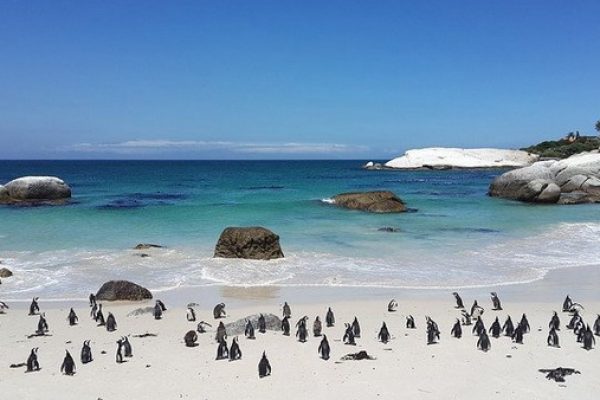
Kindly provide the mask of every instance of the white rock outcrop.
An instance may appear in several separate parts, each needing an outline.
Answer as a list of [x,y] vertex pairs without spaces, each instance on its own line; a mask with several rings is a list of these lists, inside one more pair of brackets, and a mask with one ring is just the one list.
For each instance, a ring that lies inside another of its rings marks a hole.
[[393,159],[385,163],[385,167],[400,169],[417,169],[421,168],[436,169],[467,168],[498,168],[505,167],[516,168],[530,165],[538,160],[540,156],[519,150],[498,149],[488,148],[467,149],[455,148],[425,148],[421,149],[408,150],[403,156]]
[[25,176],[9,182],[4,186],[0,188],[0,202],[7,203],[36,203],[43,202],[56,203],[63,202],[71,197],[71,188],[62,180],[56,177],[44,176]]

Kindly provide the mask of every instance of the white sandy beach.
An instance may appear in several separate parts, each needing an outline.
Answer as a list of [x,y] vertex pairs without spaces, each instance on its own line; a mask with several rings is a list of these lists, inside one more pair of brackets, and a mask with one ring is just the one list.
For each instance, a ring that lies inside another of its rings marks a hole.
[[[117,317],[118,331],[110,333],[90,320],[88,304],[80,302],[73,303],[80,318],[79,326],[71,327],[67,324],[68,304],[39,301],[42,311],[46,312],[52,336],[27,338],[36,329],[38,316],[27,316],[26,303],[18,303],[0,318],[0,392],[6,399],[166,399],[300,398],[367,399],[371,398],[452,399],[508,398],[515,399],[595,399],[600,388],[597,369],[600,364],[600,349],[586,351],[576,341],[573,332],[564,328],[569,319],[568,313],[561,313],[560,350],[546,346],[548,324],[553,310],[560,310],[564,295],[550,301],[524,300],[533,285],[519,285],[498,293],[503,301],[504,311],[492,311],[489,296],[482,296],[486,289],[478,291],[480,304],[485,307],[484,321],[488,329],[496,315],[502,322],[510,313],[515,324],[526,311],[532,330],[521,345],[512,343],[509,338],[492,339],[492,349],[486,353],[476,349],[477,337],[471,333],[471,327],[464,327],[463,339],[450,337],[450,330],[458,314],[450,293],[433,292],[399,298],[400,308],[394,313],[387,312],[387,300],[374,296],[369,299],[323,301],[333,289],[318,289],[321,301],[292,302],[292,336],[286,337],[279,332],[257,333],[257,340],[239,338],[243,359],[232,362],[215,360],[217,346],[214,340],[214,330],[218,324],[212,317],[212,305],[228,298],[204,299],[196,309],[198,318],[214,325],[208,333],[199,335],[199,347],[186,348],[182,337],[197,324],[186,321],[184,307],[179,305],[168,309],[162,320],[157,321],[149,314],[127,317],[130,311],[153,303],[104,304],[105,316],[111,311]],[[309,327],[317,314],[323,319],[328,305],[336,313],[336,327],[324,328],[332,348],[331,359],[325,362],[316,354],[320,339],[311,336],[305,344],[294,339],[294,323],[302,316],[309,315]],[[237,299],[230,308],[225,323],[259,312],[281,315],[281,299],[268,296],[260,299],[260,290],[252,290],[253,296]],[[157,337],[131,338],[134,357],[122,364],[115,363],[116,341],[122,335],[134,335],[154,332]],[[345,322],[351,322],[355,315],[359,318],[363,332],[355,347],[341,343]],[[538,368],[570,367],[579,370],[582,374],[568,376],[563,384],[547,380]],[[11,369],[9,364],[25,362],[32,347],[39,347],[40,372],[25,373],[25,368]],[[442,335],[439,344],[426,345],[425,315],[429,315],[439,324]],[[77,371],[74,376],[61,375],[60,368],[66,348],[76,360]],[[273,369],[272,376],[258,379],[257,365],[263,350],[267,354]],[[364,349],[377,360],[338,362],[343,355]],[[591,325],[600,309],[599,301],[585,301],[583,317]],[[82,342],[90,338],[94,362],[83,366],[79,359]],[[383,320],[387,323],[394,340],[385,345],[377,341],[377,334]],[[416,317],[417,329],[409,330],[404,327],[407,313]],[[471,305],[474,291],[465,291],[463,298],[467,307]],[[244,290],[226,289],[220,293],[231,296]],[[581,286],[595,286],[592,281]]]

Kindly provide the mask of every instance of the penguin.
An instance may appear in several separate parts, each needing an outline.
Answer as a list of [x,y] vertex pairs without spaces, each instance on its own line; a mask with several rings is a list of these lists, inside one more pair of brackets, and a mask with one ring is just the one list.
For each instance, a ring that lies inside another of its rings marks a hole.
[[206,326],[211,327],[213,326],[208,323],[207,323],[204,321],[200,321],[197,325],[197,332],[203,334],[201,333],[206,333]]
[[229,361],[233,361],[238,360],[242,358],[242,353],[237,340],[237,336],[232,339],[232,344],[230,349],[229,352]]
[[484,311],[483,307],[479,306],[477,300],[474,300],[473,304],[471,308],[470,313],[471,317],[474,318],[481,316],[484,312]]
[[462,325],[465,326],[469,326],[472,324],[471,320],[471,316],[466,310],[462,310],[461,312],[462,318]]
[[333,327],[335,324],[335,316],[330,306],[327,311],[325,320],[326,322],[326,326],[329,327]]
[[262,334],[266,333],[266,322],[265,318],[263,314],[260,314],[258,320],[258,327],[259,333],[263,333]]
[[600,314],[599,314],[596,319],[594,325],[593,329],[596,336],[600,336]]
[[90,316],[95,322],[97,319],[98,304],[94,303],[91,307],[90,312]]
[[157,300],[153,311],[154,318],[155,320],[159,320],[162,319],[163,310],[159,303],[160,301],[161,300]]
[[198,335],[197,334],[194,330],[190,330],[185,334],[184,339],[184,340],[186,347],[193,347],[197,346]]
[[98,324],[98,326],[103,326],[106,324],[102,310],[102,304],[100,304],[99,303],[98,308],[96,315],[96,321]]
[[116,330],[117,329],[117,325],[116,320],[113,314],[109,312],[106,322],[106,329],[108,332],[112,332]]
[[215,339],[217,342],[221,342],[222,340],[227,339],[226,327],[225,326],[223,322],[222,321],[219,324],[218,328],[217,326],[217,332],[215,338]]
[[156,299],[156,303],[161,309],[162,312],[167,311],[167,307],[165,305],[162,301],[158,299],[157,301]]
[[39,319],[37,328],[36,333],[38,335],[44,335],[49,331],[49,327],[44,313],[43,313],[39,315]]
[[187,321],[191,322],[195,322],[196,320],[196,316],[194,308],[188,307],[186,317]]
[[513,333],[512,337],[513,341],[519,344],[523,344],[523,338],[524,330],[520,323],[518,323]]
[[249,320],[248,319],[245,328],[245,337],[248,339],[256,339],[255,334],[254,328],[251,321]]
[[520,323],[521,326],[524,334],[530,332],[530,326],[527,318],[525,312],[522,316]]
[[214,307],[213,312],[214,319],[217,319],[226,317],[225,304],[226,303],[219,303]]
[[91,293],[90,292],[89,299],[89,306],[92,307],[96,304],[96,298],[95,294]]
[[93,361],[91,349],[90,344],[90,340],[87,340],[83,342],[83,344],[81,352],[81,360],[82,364],[86,364]]
[[392,299],[388,304],[388,312],[393,312],[397,311],[398,305],[398,304],[395,299]]
[[125,357],[129,358],[133,357],[132,351],[132,347],[127,336],[125,336],[121,338],[124,354]]
[[265,352],[264,351],[262,357],[258,365],[259,378],[263,378],[267,376],[271,375],[271,366]]
[[437,343],[436,339],[439,340],[440,338],[440,332],[437,323],[430,318],[431,317],[426,316],[427,326],[427,343],[428,345]]
[[583,338],[583,347],[584,349],[590,351],[588,350],[594,349],[593,348],[595,344],[595,339],[592,331],[588,325]]
[[345,333],[343,337],[343,342],[348,345],[356,345],[354,331],[353,329],[352,324],[345,323],[346,328]]
[[475,336],[480,336],[481,334],[486,332],[486,329],[484,325],[483,320],[479,317],[478,317],[475,324],[474,325],[472,332]]
[[27,365],[27,372],[39,371],[40,367],[37,354],[39,347],[38,349],[37,347],[32,349],[26,363]]
[[313,336],[316,337],[320,337],[322,334],[322,323],[318,315],[316,318],[313,324]]
[[281,328],[283,332],[283,335],[288,336],[290,336],[290,328],[289,317],[285,316],[282,321]]
[[361,336],[361,330],[360,325],[356,316],[355,316],[354,320],[352,324],[353,332],[354,330],[354,335],[356,338],[360,338]]
[[320,353],[322,359],[324,360],[328,360],[330,355],[330,346],[326,335],[323,335],[323,338],[320,343],[318,348],[318,352]]
[[456,338],[461,338],[462,336],[462,329],[459,318],[457,319],[451,331],[451,335]]
[[71,308],[68,317],[69,325],[72,326],[76,325],[78,321],[78,318],[73,308]]
[[576,328],[575,330],[574,328],[574,333],[576,334],[578,343],[583,343],[586,332],[586,327],[583,321],[581,321]]
[[502,331],[504,332],[505,336],[512,337],[514,333],[515,330],[514,325],[510,316],[508,316],[504,324],[503,323]]
[[217,352],[216,360],[221,360],[230,358],[229,357],[229,352],[226,341],[223,337],[219,342]]
[[502,328],[500,324],[499,319],[500,318],[496,317],[489,330],[489,331],[494,338],[499,338],[502,332]]
[[568,312],[571,310],[573,303],[569,295],[567,295],[563,303],[562,310],[564,312]]
[[0,302],[0,314],[3,314],[5,309],[9,309],[9,307],[5,302],[1,301]]
[[455,308],[458,309],[465,309],[463,301],[459,294],[456,292],[454,292],[452,293],[455,298],[456,302],[456,304]]
[[123,352],[122,354],[123,346],[123,340],[122,338],[116,341],[117,345],[118,345],[116,355],[116,362],[120,364],[121,363],[123,363]]
[[411,315],[410,315],[406,317],[406,328],[409,329],[415,329],[416,327],[414,319],[415,318]]
[[291,318],[291,309],[287,302],[284,302],[283,309],[283,317],[286,317]]
[[557,312],[555,310],[554,313],[549,323],[549,329],[554,329],[555,331],[559,331],[560,329],[560,319]]
[[385,322],[383,322],[382,326],[380,329],[378,336],[378,341],[379,339],[382,343],[387,344],[390,339],[390,334]]
[[481,335],[479,337],[477,344],[478,349],[479,349],[485,352],[489,351],[491,348],[491,343],[489,338],[486,332],[484,330]]
[[498,297],[496,292],[491,292],[491,297],[493,306],[493,310],[496,311],[503,310],[499,297]]
[[308,319],[307,315],[298,321],[296,325],[297,329],[296,336],[300,342],[305,343],[307,339],[308,335],[308,330],[306,326],[306,322]]
[[32,300],[32,301],[29,308],[29,315],[32,316],[37,314],[40,310],[38,302],[39,298],[40,297],[34,297]]
[[580,323],[582,319],[577,310],[576,309],[567,326],[567,329],[572,329],[572,330]]
[[551,327],[547,338],[547,342],[548,346],[553,347],[559,348],[560,347],[559,342],[559,338],[555,328]]
[[68,351],[66,351],[66,354],[60,369],[63,374],[68,375],[74,375],[76,367],[75,368],[75,363],[72,357]]

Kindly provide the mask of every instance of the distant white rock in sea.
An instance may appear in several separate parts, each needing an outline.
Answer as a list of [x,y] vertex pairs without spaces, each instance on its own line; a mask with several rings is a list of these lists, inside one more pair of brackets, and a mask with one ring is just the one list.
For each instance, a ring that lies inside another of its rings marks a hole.
[[485,148],[472,149],[450,148],[424,148],[420,149],[408,150],[403,156],[393,159],[385,163],[385,167],[397,169],[417,169],[421,168],[436,169],[467,168],[496,168],[507,167],[516,168],[530,165],[539,159],[538,155],[528,153],[520,150],[516,150]]
[[52,204],[64,204],[71,196],[71,188],[62,180],[56,177],[44,176],[29,176],[19,178],[9,182],[5,185],[0,187],[0,203],[7,204],[21,204],[23,205],[41,203]]

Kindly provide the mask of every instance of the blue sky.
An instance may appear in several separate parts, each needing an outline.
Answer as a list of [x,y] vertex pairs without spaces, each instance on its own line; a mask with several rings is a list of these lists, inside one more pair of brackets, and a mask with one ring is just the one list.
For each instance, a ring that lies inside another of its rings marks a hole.
[[593,125],[600,117],[600,1],[255,1],[170,2],[136,1],[0,1],[0,158],[351,158],[386,159],[410,148],[433,146],[481,147],[519,147],[576,130],[594,135]]

